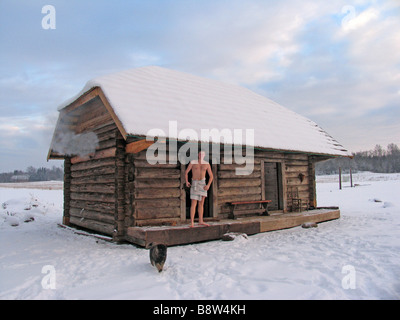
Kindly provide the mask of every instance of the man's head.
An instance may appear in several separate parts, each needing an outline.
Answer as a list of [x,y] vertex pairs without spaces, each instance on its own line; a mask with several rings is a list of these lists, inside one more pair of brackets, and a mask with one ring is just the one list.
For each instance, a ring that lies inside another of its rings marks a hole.
[[200,161],[204,160],[205,155],[205,151],[200,151],[198,154],[198,160]]

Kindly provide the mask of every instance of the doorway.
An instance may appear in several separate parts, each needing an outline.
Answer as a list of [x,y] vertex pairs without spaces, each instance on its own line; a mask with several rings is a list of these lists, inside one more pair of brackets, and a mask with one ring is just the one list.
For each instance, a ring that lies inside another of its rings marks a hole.
[[263,177],[264,183],[264,195],[266,200],[271,200],[271,203],[269,204],[269,208],[271,211],[282,210],[284,209],[283,198],[283,194],[282,163],[278,162],[264,162],[264,173]]
[[[207,196],[204,202],[204,209],[203,218],[207,218],[212,217],[212,191],[211,193],[212,188],[210,186],[210,188],[207,192]],[[186,219],[190,219],[190,209],[191,205],[190,192],[190,188],[191,187],[187,188],[185,183],[186,199]],[[188,174],[188,179],[190,183],[192,180],[192,173],[191,170]],[[210,182],[209,181],[209,176],[207,172],[206,177],[206,183]],[[197,206],[196,208],[195,219],[199,219],[198,218]]]

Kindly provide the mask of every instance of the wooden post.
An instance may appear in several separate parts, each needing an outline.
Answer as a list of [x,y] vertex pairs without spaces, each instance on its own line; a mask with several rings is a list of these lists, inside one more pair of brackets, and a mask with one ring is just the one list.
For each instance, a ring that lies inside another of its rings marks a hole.
[[211,185],[211,190],[212,198],[211,196],[212,202],[212,217],[216,218],[217,216],[218,218],[218,181],[217,164],[211,164],[213,176],[213,181]]
[[261,160],[261,200],[266,200],[265,197],[265,168],[264,164],[265,164],[264,160]]
[[342,187],[342,177],[341,179],[342,173],[341,175],[342,171],[341,173],[341,167],[339,167],[339,188],[341,191]]
[[353,181],[352,174],[352,170],[350,167],[350,177],[351,187],[353,187]]
[[313,156],[310,156],[308,162],[308,166],[309,186],[309,206],[312,207],[316,208],[317,206],[316,186],[316,182],[315,165],[315,160]]
[[186,220],[186,192],[185,188],[186,182],[185,175],[186,167],[185,165],[181,163],[180,166],[180,219],[183,224]]
[[62,223],[65,225],[69,226],[70,224],[70,212],[71,190],[71,159],[70,157],[66,157],[64,161],[64,184],[63,193],[64,197],[63,210],[63,218]]
[[115,164],[115,187],[114,196],[115,200],[114,205],[115,208],[114,215],[113,241],[117,242],[122,241],[125,233],[125,182],[125,142],[122,136],[118,135],[116,141]]

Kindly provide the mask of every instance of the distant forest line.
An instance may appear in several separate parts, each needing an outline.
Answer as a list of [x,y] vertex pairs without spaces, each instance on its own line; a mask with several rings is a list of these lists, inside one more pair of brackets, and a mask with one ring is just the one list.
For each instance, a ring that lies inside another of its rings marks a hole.
[[[379,173],[391,173],[400,172],[400,149],[396,144],[392,143],[387,146],[386,149],[379,145],[376,145],[374,149],[372,150],[353,153],[353,159],[345,158],[336,158],[321,162],[316,164],[316,175],[329,174],[337,174],[340,167],[345,174],[351,168],[353,172],[362,171],[367,171]],[[57,167],[53,166],[51,169],[42,167],[36,168],[30,166],[25,171],[19,170],[15,170],[12,172],[8,172],[0,173],[0,183],[11,182],[38,181],[63,180],[64,171],[62,167]]]
[[15,170],[12,172],[8,172],[0,173],[0,183],[13,182],[25,182],[40,181],[63,180],[64,172],[62,167],[57,167],[53,166],[51,169],[43,167],[37,168],[30,166],[25,171],[19,170]]
[[332,159],[322,162],[316,164],[316,175],[327,174],[337,174],[340,167],[343,172],[349,172],[350,168],[352,172],[363,171],[368,171],[378,173],[396,173],[400,172],[400,149],[395,143],[390,143],[385,150],[381,145],[376,145],[374,149],[372,150],[353,153],[353,159],[345,158],[338,158]]

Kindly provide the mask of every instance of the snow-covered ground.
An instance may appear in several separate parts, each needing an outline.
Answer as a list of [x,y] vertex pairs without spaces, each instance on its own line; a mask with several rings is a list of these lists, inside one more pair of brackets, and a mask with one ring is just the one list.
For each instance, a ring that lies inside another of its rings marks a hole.
[[238,238],[231,242],[216,241],[168,248],[168,256],[163,272],[159,273],[149,262],[149,251],[130,245],[119,245],[76,234],[69,230],[58,227],[62,214],[62,191],[54,185],[49,190],[0,187],[0,299],[400,299],[400,174],[383,174],[361,173],[353,176],[356,188],[350,188],[348,181],[343,183],[343,190],[338,189],[337,176],[319,176],[317,186],[318,206],[340,205],[342,217],[338,220],[319,224],[318,228],[304,229],[300,227],[250,236],[246,239]]

